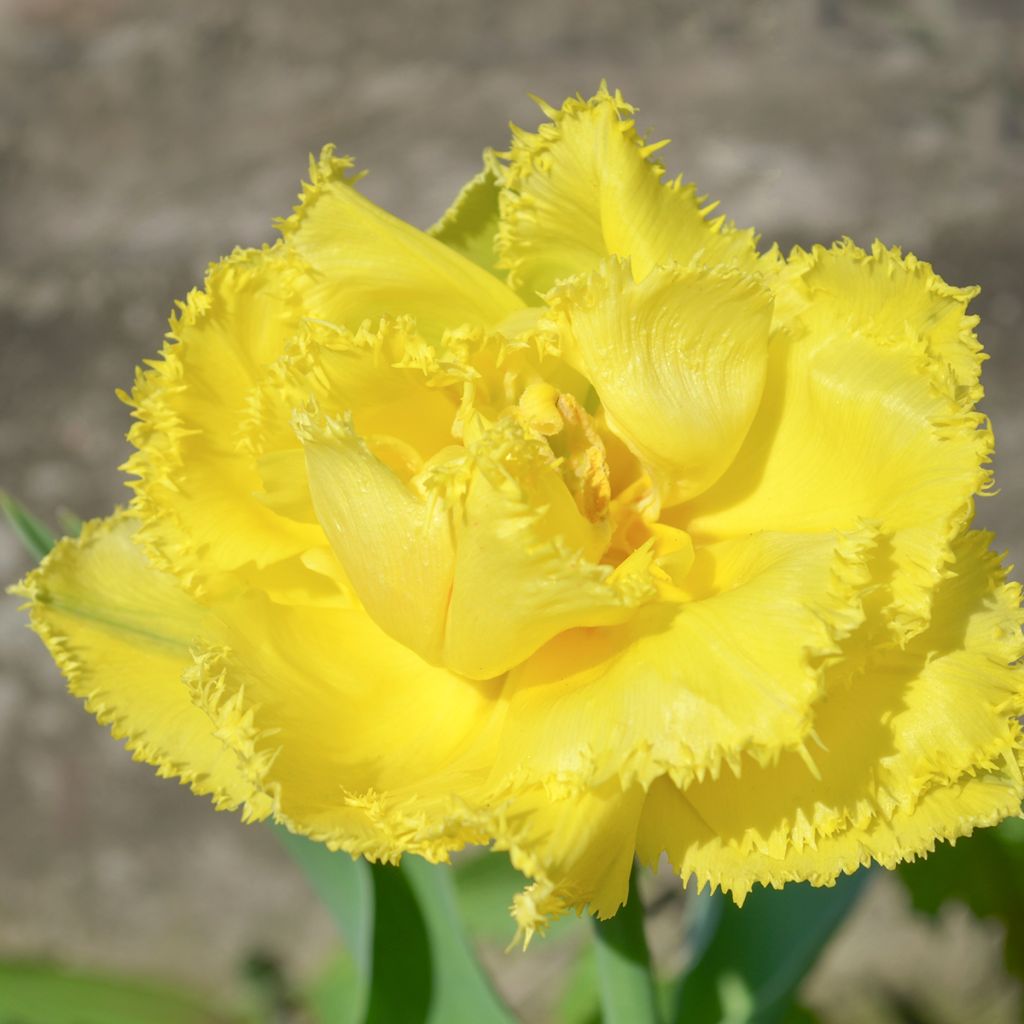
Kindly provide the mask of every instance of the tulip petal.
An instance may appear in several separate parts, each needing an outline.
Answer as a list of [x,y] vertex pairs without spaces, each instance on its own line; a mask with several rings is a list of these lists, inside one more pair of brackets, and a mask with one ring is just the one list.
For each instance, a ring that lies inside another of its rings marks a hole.
[[578,794],[556,796],[541,786],[525,790],[503,808],[495,849],[509,849],[513,865],[534,881],[513,899],[512,912],[517,925],[516,939],[527,945],[535,932],[543,932],[550,920],[572,909],[580,912],[585,908],[602,920],[613,916],[626,899],[635,850],[637,829],[645,798],[642,788],[635,785],[624,791],[616,780]]
[[382,630],[434,663],[440,659],[454,566],[453,543],[446,511],[439,502],[429,502],[411,489],[369,449],[365,441],[354,432],[350,421],[320,420],[302,414],[295,423],[305,451],[311,498],[319,521],[360,601]]
[[29,599],[30,621],[67,679],[70,691],[85,701],[86,709],[125,743],[135,759],[154,765],[161,776],[177,776],[198,794],[210,794],[218,809],[234,809],[249,801],[247,817],[261,816],[261,802],[240,771],[236,756],[214,737],[208,717],[194,705],[181,675],[193,665],[189,647],[210,628],[209,613],[182,590],[176,578],[153,569],[134,540],[137,524],[121,512],[107,520],[88,522],[79,538],[63,538],[48,556],[14,591]]
[[420,854],[433,861],[445,860],[451,850],[488,840],[473,795],[482,792],[498,691],[431,665],[407,647],[386,635],[362,609],[300,608],[273,604],[254,593],[218,609],[223,642],[198,657],[193,682],[195,697],[242,759],[259,772],[261,791],[272,804],[276,820],[333,848],[393,862],[404,852]]
[[316,522],[309,490],[305,458],[293,424],[295,411],[314,404],[322,417],[350,417],[357,434],[374,439],[377,454],[408,480],[435,452],[452,443],[452,428],[459,406],[460,395],[442,387],[429,387],[436,350],[417,333],[411,319],[402,316],[394,321],[382,320],[372,329],[367,325],[355,332],[321,321],[309,321],[280,358],[272,364],[249,398],[243,438],[244,445],[256,461],[263,486],[256,496],[269,507],[299,521]]
[[569,628],[600,626],[623,622],[642,604],[657,596],[649,570],[652,559],[644,550],[616,569],[590,561],[583,553],[590,543],[591,525],[581,514],[552,461],[546,445],[531,442],[515,423],[502,423],[479,440],[466,458],[443,465],[434,486],[443,488],[444,503],[455,510],[455,563],[444,648],[445,665],[472,678],[493,678],[525,660],[553,636]]
[[949,560],[949,544],[973,514],[973,495],[987,487],[992,437],[986,418],[973,408],[980,355],[971,330],[974,321],[963,313],[970,291],[949,289],[920,264],[898,261],[880,249],[870,258],[850,245],[793,256],[787,272],[796,280],[779,286],[784,306],[804,305],[788,322],[789,330],[772,343],[763,404],[733,464],[715,486],[672,513],[670,520],[700,539],[743,535],[753,530],[847,530],[863,517],[878,520],[891,545],[892,579],[889,612],[893,633],[901,642],[927,626],[932,592]]
[[954,574],[938,588],[932,625],[902,648],[881,645],[869,630],[852,635],[845,645],[845,658],[827,672],[827,690],[815,709],[814,725],[817,742],[809,751],[814,766],[789,752],[770,765],[743,764],[741,773],[696,782],[683,788],[664,778],[653,785],[641,827],[640,852],[650,862],[665,848],[680,874],[730,890],[741,900],[753,883],[777,885],[802,877],[823,885],[873,859],[887,866],[930,851],[937,840],[957,837],[1018,811],[1024,791],[1020,715],[1024,709],[1024,673],[1018,663],[1023,651],[1019,585],[1006,585],[998,558],[986,552],[990,535],[970,532],[956,543]]
[[624,262],[609,259],[596,273],[557,290],[549,299],[563,322],[566,358],[590,380],[602,404],[610,428],[637,454],[654,481],[663,507],[704,492],[728,469],[758,410],[767,369],[772,299],[757,277],[701,268],[656,268],[641,283],[634,283]]
[[993,825],[1006,818],[1019,816],[1023,789],[999,772],[969,775],[950,785],[928,792],[911,809],[901,809],[887,817],[877,816],[860,827],[850,827],[816,839],[812,845],[790,848],[783,834],[773,853],[758,849],[743,851],[740,845],[721,837],[715,824],[707,824],[682,791],[663,778],[651,788],[639,830],[638,851],[643,862],[654,866],[663,850],[681,877],[727,891],[740,904],[755,884],[781,888],[786,882],[807,881],[816,886],[829,886],[839,877],[876,862],[888,868],[929,854],[938,842],[970,835],[974,828]]
[[634,128],[634,108],[604,87],[592,99],[570,98],[559,111],[540,103],[551,120],[532,133],[516,128],[501,176],[499,266],[509,270],[509,282],[532,303],[559,280],[591,270],[610,254],[630,259],[637,279],[642,279],[657,265],[676,261],[685,265],[696,259],[709,265],[738,265],[751,270],[756,260],[755,237],[750,230],[738,231],[723,217],[709,219],[716,204],[705,205],[694,185],[683,185],[681,178],[663,183],[664,167],[649,157],[665,144],[649,146]]
[[613,778],[646,786],[664,772],[681,784],[721,773],[723,764],[738,766],[744,753],[768,762],[782,750],[801,750],[811,734],[814,704],[822,694],[824,667],[838,655],[841,641],[863,622],[862,596],[872,582],[868,562],[875,536],[867,528],[849,536],[760,534],[699,549],[688,581],[690,601],[641,609],[629,623],[617,629],[577,630],[559,637],[510,674],[502,694],[508,708],[495,767],[496,778],[564,785],[578,791]]
[[304,294],[310,307],[320,316],[355,330],[363,320],[401,314],[414,316],[421,331],[429,337],[438,337],[444,328],[464,324],[495,325],[523,304],[505,284],[450,247],[385,212],[356,191],[351,159],[334,157],[332,146],[327,146],[318,160],[310,160],[310,183],[305,185],[293,215],[277,223],[286,242],[308,262],[316,276]]
[[224,577],[244,566],[267,566],[323,541],[318,527],[294,523],[252,496],[262,489],[257,465],[238,451],[239,430],[253,387],[301,324],[301,307],[295,293],[303,277],[302,266],[279,247],[255,251],[240,251],[209,268],[204,291],[193,290],[171,323],[170,342],[164,346],[160,358],[138,373],[130,399],[136,421],[128,435],[137,450],[123,467],[135,476],[132,508],[142,524],[138,535],[155,567],[178,575],[195,592],[224,585]]

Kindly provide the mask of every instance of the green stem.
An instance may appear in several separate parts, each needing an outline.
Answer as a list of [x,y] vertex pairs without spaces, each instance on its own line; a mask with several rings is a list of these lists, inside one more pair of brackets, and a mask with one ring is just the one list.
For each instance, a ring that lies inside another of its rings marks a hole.
[[603,1022],[607,1024],[658,1024],[660,1020],[650,962],[644,931],[644,907],[637,892],[636,881],[637,871],[635,867],[630,877],[627,901],[614,917],[606,921],[595,921],[594,927]]

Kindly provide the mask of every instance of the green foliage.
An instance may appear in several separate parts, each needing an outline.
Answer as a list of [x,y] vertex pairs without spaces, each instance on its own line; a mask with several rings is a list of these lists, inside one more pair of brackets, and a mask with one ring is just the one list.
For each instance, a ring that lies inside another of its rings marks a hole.
[[39,561],[51,550],[56,542],[55,536],[43,522],[34,516],[18,501],[4,492],[0,491],[0,509],[31,556]]
[[569,974],[566,986],[558,1005],[556,1017],[560,1024],[601,1024],[601,1007],[598,992],[598,968],[596,954],[593,943],[589,943],[582,950]]
[[450,866],[432,865],[418,857],[405,857],[402,868],[424,918],[430,944],[433,986],[433,997],[430,1020],[439,1024],[461,1024],[512,1024],[513,1018],[499,1001],[479,963],[460,914]]
[[316,1024],[359,1024],[358,1003],[362,982],[358,968],[350,955],[343,951],[338,954],[307,990],[302,1001]]
[[659,1015],[649,956],[644,931],[644,908],[636,888],[636,867],[630,877],[627,903],[608,921],[595,921],[596,956],[598,980],[604,1024],[657,1024]]
[[331,975],[314,990],[313,999],[324,1021],[407,1022],[411,1024],[511,1024],[513,1019],[497,998],[475,956],[461,919],[449,867],[431,865],[416,857],[405,857],[401,867],[370,865],[277,828],[281,839],[333,916],[351,954],[351,969],[334,964]]
[[1024,979],[1024,819],[1008,819],[996,827],[980,829],[953,844],[941,843],[927,858],[899,867],[899,874],[909,891],[913,905],[918,911],[935,916],[946,902],[956,900],[964,902],[978,917],[999,919],[1007,929],[1004,953],[1007,968],[1016,977]]
[[411,1024],[425,1024],[431,1018],[433,982],[430,945],[422,911],[410,886],[407,873],[397,866],[373,865],[374,925],[372,974],[369,980],[369,1001],[365,1020],[366,1024],[390,1024],[399,1020]]
[[871,873],[862,869],[853,875],[841,877],[833,888],[814,888],[805,883],[788,885],[782,890],[758,888],[750,894],[741,909],[721,894],[696,898],[710,902],[703,920],[698,952],[694,964],[680,984],[675,1020],[680,1024],[785,1024],[807,1020],[806,1012],[794,1006],[795,991],[858,896]]
[[0,1024],[240,1024],[241,1018],[213,1008],[198,998],[182,991],[128,980],[95,976],[42,964],[0,963]]

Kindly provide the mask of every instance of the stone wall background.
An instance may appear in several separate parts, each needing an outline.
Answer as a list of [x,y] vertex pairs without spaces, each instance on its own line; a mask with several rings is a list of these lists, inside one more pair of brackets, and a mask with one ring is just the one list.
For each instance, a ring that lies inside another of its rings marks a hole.
[[[1020,344],[1024,302],[1024,6],[1015,0],[699,2],[695,0],[524,0],[502,5],[464,0],[386,0],[382,3],[98,0],[0,0],[0,484],[45,515],[62,506],[91,517],[128,498],[115,467],[125,458],[128,412],[112,395],[158,347],[170,307],[231,246],[268,240],[271,218],[290,209],[309,152],[332,140],[371,171],[365,190],[377,201],[420,226],[430,224],[476,168],[484,145],[503,146],[506,122],[537,123],[528,90],[556,102],[572,91],[592,92],[603,76],[640,107],[639,123],[675,140],[664,159],[719,200],[727,214],[788,246],[850,235],[864,246],[876,236],[916,251],[954,284],[981,283],[982,339],[990,353],[987,408],[997,430],[999,495],[979,503],[979,516],[1019,564],[1024,553],[1024,408],[1017,399],[1024,365]],[[237,986],[237,964],[253,948],[268,950],[300,974],[314,969],[333,941],[329,923],[268,834],[242,825],[129,759],[65,694],[56,670],[24,626],[13,597],[0,602],[0,956],[41,956],[184,981],[213,990]],[[998,932],[953,911],[934,928],[909,917],[898,888],[881,881],[812,979],[811,994],[835,1022],[860,1020],[871,991],[882,985],[922,995],[949,1020],[1017,1020],[1020,997],[998,968]],[[0,581],[13,581],[29,566],[11,534],[0,528]],[[537,955],[508,969],[525,1007],[544,963]]]

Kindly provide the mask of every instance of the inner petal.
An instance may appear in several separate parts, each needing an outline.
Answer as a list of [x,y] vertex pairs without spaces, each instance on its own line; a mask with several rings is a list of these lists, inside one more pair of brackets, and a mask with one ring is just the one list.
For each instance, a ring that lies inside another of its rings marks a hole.
[[655,500],[662,505],[673,505],[705,491],[725,472],[738,451],[757,411],[766,377],[772,298],[756,276],[673,266],[655,269],[641,283],[634,282],[627,263],[613,259],[606,262],[591,276],[573,281],[548,297],[562,322],[565,357],[590,380],[602,405],[608,425],[640,459],[655,485]]

